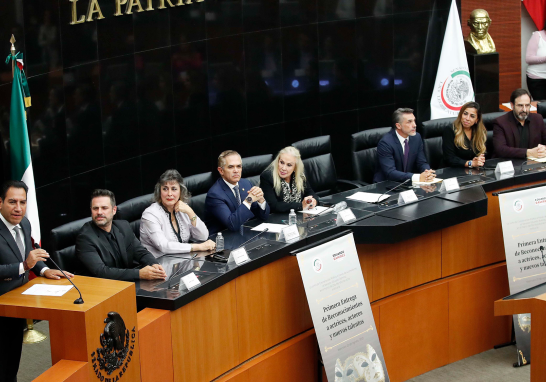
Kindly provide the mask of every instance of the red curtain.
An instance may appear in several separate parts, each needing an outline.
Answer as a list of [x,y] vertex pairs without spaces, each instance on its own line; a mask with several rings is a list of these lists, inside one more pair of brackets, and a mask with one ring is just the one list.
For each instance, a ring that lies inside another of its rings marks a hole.
[[523,3],[537,27],[538,30],[543,30],[545,25],[546,17],[546,0],[524,0]]

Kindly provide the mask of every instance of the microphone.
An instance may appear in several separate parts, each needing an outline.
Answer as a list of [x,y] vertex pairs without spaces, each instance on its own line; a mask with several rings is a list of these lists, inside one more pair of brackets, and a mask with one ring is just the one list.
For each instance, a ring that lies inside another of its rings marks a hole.
[[[84,302],[81,292],[78,288],[67,276],[64,272],[55,262],[50,256],[49,259],[65,277],[74,287],[78,292],[80,296],[79,298],[74,301],[74,304],[83,304]],[[41,249],[40,245],[38,243],[34,243],[34,248],[37,249]]]
[[408,179],[402,183],[389,190],[388,190],[381,195],[379,197],[376,202],[371,203],[373,204],[377,204],[381,202],[380,201],[382,197],[383,196],[389,192],[390,192],[400,187],[406,183],[412,180],[410,178]]
[[237,248],[235,249],[238,249],[249,243],[251,241],[257,237],[270,230],[268,229],[270,228],[266,228],[260,232],[256,235],[242,244]]

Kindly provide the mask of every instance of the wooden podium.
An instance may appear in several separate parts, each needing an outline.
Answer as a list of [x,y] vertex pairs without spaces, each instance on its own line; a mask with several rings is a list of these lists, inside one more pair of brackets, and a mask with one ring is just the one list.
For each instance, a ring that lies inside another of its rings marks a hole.
[[531,313],[532,322],[531,337],[531,352],[533,361],[531,363],[531,381],[535,382],[546,381],[546,364],[543,362],[546,358],[546,292],[534,297],[514,299],[504,299],[495,301],[494,306],[494,310],[495,316],[510,315],[527,313]]
[[[62,297],[52,297],[25,295],[21,293],[35,284],[71,285],[67,279],[51,280],[39,277],[21,287],[0,296],[0,316],[38,319],[49,321],[52,364],[54,365],[34,381],[140,381],[140,366],[135,287],[132,283],[80,276],[75,276],[72,281],[79,287],[85,304],[77,305],[72,302],[80,296],[74,287]],[[101,333],[104,339],[101,344]],[[121,330],[124,324],[126,330]]]

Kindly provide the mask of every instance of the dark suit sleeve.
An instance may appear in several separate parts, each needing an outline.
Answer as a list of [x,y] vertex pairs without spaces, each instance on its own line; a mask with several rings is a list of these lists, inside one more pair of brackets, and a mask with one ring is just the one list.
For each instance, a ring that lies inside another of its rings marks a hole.
[[0,264],[0,279],[11,278],[15,278],[19,277],[19,269],[20,263],[18,262],[16,263],[4,264]]
[[377,148],[378,162],[381,170],[386,178],[386,180],[390,180],[400,182],[406,181],[407,179],[411,179],[413,173],[399,171],[396,169],[394,155],[394,149],[385,139],[381,139],[379,143]]
[[493,123],[493,143],[496,156],[502,158],[526,158],[527,154],[527,149],[523,148],[519,148],[509,147],[507,143],[506,134],[505,136],[506,130],[503,126],[501,126],[496,119]]
[[[144,265],[150,265],[159,264],[155,258],[141,243],[136,237],[132,231],[130,233],[132,236],[132,242],[131,244],[133,252],[133,257],[139,264]],[[127,250],[129,251],[129,247]]]
[[243,204],[239,205],[237,209],[232,213],[224,200],[215,195],[208,194],[207,197],[206,207],[215,218],[231,231],[238,231],[242,224],[248,220],[254,217],[254,213]]
[[425,171],[430,169],[430,166],[427,161],[424,151],[424,146],[422,138],[418,134],[417,136],[419,139],[419,146],[417,154],[416,163],[417,168],[419,169],[419,173],[421,173]]
[[134,281],[139,280],[139,269],[121,269],[107,266],[103,261],[99,254],[98,249],[92,241],[90,237],[81,232],[76,239],[76,254],[78,258],[89,271],[95,277],[125,281]]
[[294,203],[289,203],[283,202],[278,200],[274,189],[271,172],[266,174],[265,172],[260,175],[260,186],[264,194],[264,197],[272,212],[284,213],[288,213],[292,208],[296,211],[302,211],[302,203],[292,202]]
[[541,116],[539,123],[541,134],[541,143],[542,145],[546,145],[546,127],[544,123],[544,121]]
[[[264,208],[263,210],[257,202],[252,203],[251,208],[251,210],[254,216],[255,217],[262,220],[267,220],[268,217],[270,212],[270,207],[266,200],[265,210]],[[240,205],[243,206],[243,205],[244,204]],[[246,205],[245,208],[247,208]]]
[[455,138],[455,133],[452,127],[446,127],[443,132],[442,143],[443,158],[446,166],[451,167],[464,167],[467,161],[461,158],[456,155],[456,148],[454,140]]

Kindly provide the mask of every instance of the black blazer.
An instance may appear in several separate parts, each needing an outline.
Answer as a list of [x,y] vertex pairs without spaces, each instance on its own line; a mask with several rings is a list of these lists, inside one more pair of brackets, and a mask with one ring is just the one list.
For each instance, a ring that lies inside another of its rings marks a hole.
[[112,229],[116,238],[126,269],[115,268],[115,261],[107,239],[100,231],[93,221],[87,222],[81,229],[76,240],[76,255],[92,276],[109,279],[125,281],[134,281],[139,280],[139,269],[134,269],[133,260],[144,266],[148,265],[159,264],[154,257],[148,250],[144,248],[134,234],[128,222],[123,220],[115,220],[112,225]]
[[[28,271],[19,277],[19,267],[23,260],[14,238],[2,220],[0,220],[0,295],[25,284],[28,280]],[[33,250],[31,238],[31,226],[29,220],[24,216],[20,224],[24,236],[25,252],[25,258],[28,257],[29,252]],[[31,269],[38,277],[41,271],[46,265],[40,261]]]
[[[465,149],[455,146],[455,133],[452,125],[445,128],[443,132],[442,145],[443,157],[445,165],[451,167],[465,167],[466,162],[473,160],[478,154],[474,153],[471,142],[465,135],[465,145],[469,148],[465,150]],[[475,132],[473,130],[473,135]]]
[[403,172],[403,150],[396,134],[396,129],[394,128],[383,136],[379,142],[377,148],[376,171],[373,179],[374,183],[389,180],[398,182],[402,182],[412,178],[414,174],[421,173],[431,168],[425,158],[423,142],[419,133],[414,136],[409,136],[409,155],[407,167],[407,172]]
[[[277,212],[281,213],[288,212],[292,209],[296,211],[302,211],[302,202],[294,202],[290,203],[284,202],[282,194],[278,196],[275,192],[273,181],[273,175],[271,170],[267,169],[260,175],[260,187],[264,193],[264,197],[272,212]],[[302,201],[305,196],[313,196],[319,202],[319,197],[314,192],[307,181],[304,184],[304,191],[302,197]]]

